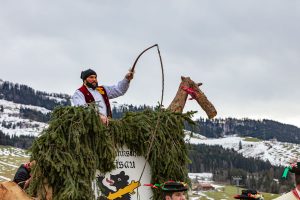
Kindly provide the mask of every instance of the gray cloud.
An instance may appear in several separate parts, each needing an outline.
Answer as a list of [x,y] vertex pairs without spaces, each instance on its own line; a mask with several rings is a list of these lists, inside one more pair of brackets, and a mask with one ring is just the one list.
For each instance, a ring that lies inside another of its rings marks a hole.
[[[300,106],[298,102],[300,95],[299,89],[300,59],[299,35],[300,5],[298,0],[282,1],[277,0],[251,1],[230,0],[226,1],[197,1],[193,0],[181,1],[93,1],[44,1],[30,0],[28,1],[2,1],[0,11],[0,58],[1,79],[27,84],[39,90],[72,94],[81,83],[79,76],[80,71],[87,67],[93,67],[99,74],[100,81],[106,84],[112,84],[121,79],[139,53],[145,48],[155,43],[159,43],[165,68],[165,106],[169,104],[175,94],[182,75],[189,76],[196,81],[203,82],[202,89],[216,106],[220,117],[252,117],[257,119],[266,118],[294,124],[300,127]],[[155,50],[151,50],[140,59],[137,68],[136,76],[126,96],[119,98],[119,102],[138,104],[155,104],[160,100],[161,79],[158,56]],[[200,110],[195,102],[188,102],[186,110]],[[197,116],[205,116],[202,110]]]

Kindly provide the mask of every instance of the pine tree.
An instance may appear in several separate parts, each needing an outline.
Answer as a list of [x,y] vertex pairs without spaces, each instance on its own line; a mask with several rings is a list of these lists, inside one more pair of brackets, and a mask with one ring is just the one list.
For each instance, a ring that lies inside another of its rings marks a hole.
[[242,143],[243,142],[239,141],[239,150],[243,149],[242,148]]

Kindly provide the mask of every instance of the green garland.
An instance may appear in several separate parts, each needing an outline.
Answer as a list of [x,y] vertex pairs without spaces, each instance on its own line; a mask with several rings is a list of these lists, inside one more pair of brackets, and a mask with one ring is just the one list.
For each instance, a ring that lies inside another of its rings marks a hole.
[[[116,156],[117,149],[125,145],[130,149],[136,151],[138,155],[147,157],[151,135],[155,134],[155,138],[148,161],[152,171],[152,182],[164,182],[169,180],[188,181],[187,170],[187,165],[189,162],[187,150],[184,140],[183,124],[185,120],[193,124],[191,118],[193,111],[185,114],[171,112],[167,110],[160,110],[156,111],[148,110],[141,112],[128,112],[122,119],[110,121],[110,125],[107,127],[102,124],[96,111],[93,106],[85,107],[57,107],[53,112],[49,125],[34,142],[30,150],[32,154],[32,159],[36,160],[37,164],[33,171],[33,179],[29,189],[31,195],[36,194],[37,191],[43,191],[43,181],[46,179],[53,189],[53,200],[70,199],[94,199],[91,184],[95,177],[96,168],[105,173],[115,169],[114,163]],[[153,189],[154,199],[159,199],[160,191]]]

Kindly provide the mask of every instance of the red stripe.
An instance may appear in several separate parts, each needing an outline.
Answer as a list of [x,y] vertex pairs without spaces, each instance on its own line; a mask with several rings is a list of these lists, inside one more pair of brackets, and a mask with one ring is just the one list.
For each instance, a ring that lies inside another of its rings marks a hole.
[[81,87],[77,90],[81,91],[85,98],[86,103],[90,103],[95,101],[93,96],[92,95],[88,90],[85,85],[81,85],[83,86]]
[[300,197],[297,191],[296,192],[296,188],[292,190],[292,192],[297,199],[300,200]]
[[106,105],[107,111],[107,116],[112,117],[112,113],[110,104],[109,99],[107,95],[107,93],[104,87],[103,86],[99,86],[99,88],[101,88],[104,92],[104,94],[99,93],[102,95]]

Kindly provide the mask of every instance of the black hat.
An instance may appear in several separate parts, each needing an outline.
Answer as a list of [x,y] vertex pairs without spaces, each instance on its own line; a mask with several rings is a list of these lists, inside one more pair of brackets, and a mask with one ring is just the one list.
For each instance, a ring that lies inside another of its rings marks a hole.
[[255,190],[242,190],[242,194],[240,195],[235,195],[234,198],[236,199],[251,200],[258,200],[263,199],[261,194],[260,194]]
[[163,191],[168,192],[178,192],[187,191],[188,188],[187,188],[186,184],[179,182],[167,181],[169,182],[164,183],[161,188]]
[[91,75],[96,75],[97,76],[96,72],[95,71],[91,69],[87,69],[87,70],[81,72],[81,74],[80,78],[83,80],[84,80]]

